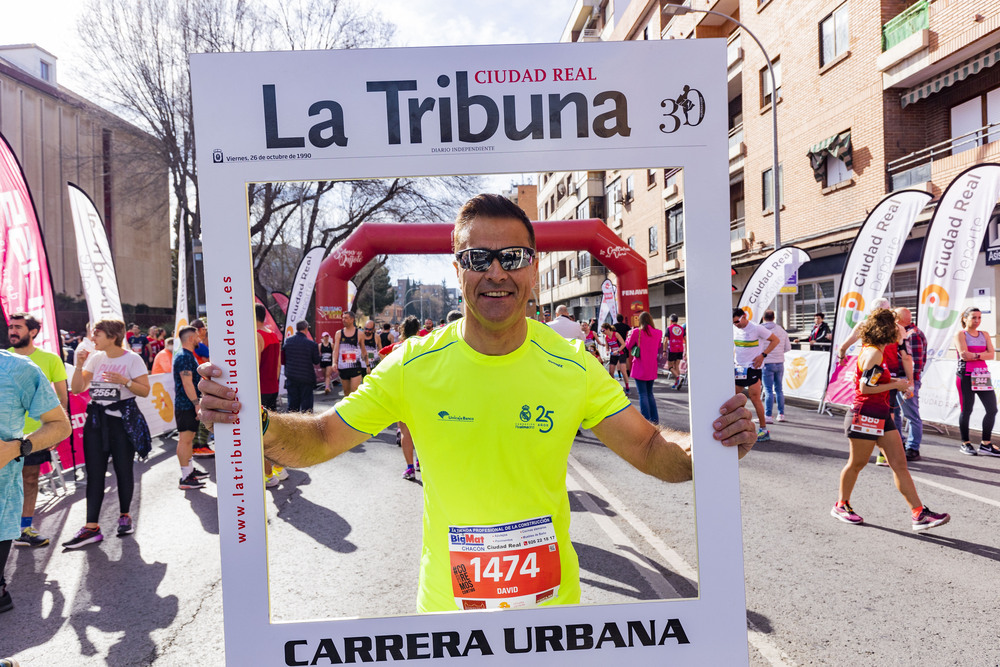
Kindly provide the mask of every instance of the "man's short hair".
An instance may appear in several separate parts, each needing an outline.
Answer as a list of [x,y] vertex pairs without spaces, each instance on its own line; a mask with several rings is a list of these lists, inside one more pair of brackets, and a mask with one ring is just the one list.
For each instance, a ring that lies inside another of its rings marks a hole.
[[391,325],[388,323],[383,323],[381,328],[385,331],[391,330]]
[[256,321],[261,323],[265,322],[266,318],[267,310],[263,304],[257,303],[255,306],[255,313]]
[[180,340],[182,345],[192,336],[198,336],[197,329],[193,326],[189,325],[181,328],[178,333],[177,337]]
[[[18,320],[23,320],[27,328],[32,339],[39,333],[41,325],[34,315],[26,312],[18,312],[9,316],[9,321]],[[32,329],[36,333],[31,333]]]
[[616,318],[617,320],[617,322],[622,323],[624,322],[624,318],[623,314],[619,313],[618,313]]
[[763,320],[770,322],[775,320],[775,313],[772,309],[768,309],[764,311]]
[[669,316],[669,320],[672,322],[677,322],[678,320],[679,319],[677,314],[672,314]]
[[296,323],[296,331],[301,332],[306,330],[310,327],[306,320],[301,320]]
[[510,200],[500,195],[483,193],[475,196],[464,204],[457,216],[452,233],[452,244],[454,253],[464,244],[467,227],[477,218],[503,219],[510,218],[520,221],[525,227],[528,232],[531,248],[536,249],[535,233],[531,221],[522,209]]
[[825,318],[823,313],[821,312],[817,312],[813,314],[815,315],[813,316],[818,317],[822,320],[826,319]]
[[196,329],[201,329],[206,328],[205,322],[201,318],[197,318],[189,324]]
[[732,310],[732,316],[733,318],[737,317],[741,317],[745,314],[744,310],[738,307],[734,307]]
[[446,319],[448,323],[453,322],[458,320],[462,318],[463,316],[461,312],[457,310],[452,310],[447,313]]

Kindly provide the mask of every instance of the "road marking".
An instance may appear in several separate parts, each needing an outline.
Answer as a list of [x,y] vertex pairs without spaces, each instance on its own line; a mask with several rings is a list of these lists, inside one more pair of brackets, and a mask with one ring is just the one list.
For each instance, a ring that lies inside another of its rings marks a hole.
[[995,500],[964,491],[920,476],[915,476],[911,474],[912,480],[937,488],[948,491],[961,496],[1000,508],[1000,501]]
[[[569,466],[597,492],[617,514],[629,523],[665,561],[674,571],[690,580],[698,582],[697,570],[686,562],[680,554],[665,544],[663,540],[588,471],[574,456],[570,455],[568,459]],[[764,633],[748,620],[748,641],[768,663],[776,667],[795,667],[796,663],[792,660]],[[610,518],[587,495],[581,495],[580,499],[595,516],[604,529],[602,518],[629,544],[628,539],[612,522]],[[648,575],[649,569],[644,565],[640,570],[652,586],[656,589]],[[673,588],[666,580],[660,577],[664,584]]]
[[634,544],[613,522],[610,516],[605,513],[572,475],[567,475],[567,485],[570,491],[580,491],[577,498],[590,514],[599,527],[611,540],[617,549],[620,555],[631,561],[659,599],[677,599],[683,597],[670,582],[657,572],[639,555],[641,551]]

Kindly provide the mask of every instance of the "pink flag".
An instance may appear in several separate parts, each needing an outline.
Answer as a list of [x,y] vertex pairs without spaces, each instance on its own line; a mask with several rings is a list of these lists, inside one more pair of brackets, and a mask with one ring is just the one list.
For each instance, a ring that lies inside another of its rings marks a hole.
[[20,165],[6,140],[0,134],[0,303],[6,316],[16,312],[32,313],[42,324],[35,345],[62,357],[54,298],[45,246],[34,205]]

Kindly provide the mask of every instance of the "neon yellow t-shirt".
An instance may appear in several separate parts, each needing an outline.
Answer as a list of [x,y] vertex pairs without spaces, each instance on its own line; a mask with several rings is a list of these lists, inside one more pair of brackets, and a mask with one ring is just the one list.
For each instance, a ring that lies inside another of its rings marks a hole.
[[417,605],[420,612],[579,603],[579,564],[569,536],[570,511],[565,481],[568,455],[578,428],[589,428],[630,406],[620,386],[578,340],[571,343],[545,325],[529,319],[526,340],[518,349],[504,356],[485,356],[470,348],[462,338],[462,319],[421,338],[412,338],[382,361],[354,392],[335,407],[344,422],[362,432],[375,434],[394,421],[402,421],[410,427],[421,463],[424,501],[422,557]]
[[[64,362],[56,355],[40,348],[36,347],[35,351],[27,357],[39,367],[50,382],[54,383],[65,382],[67,379],[67,375]],[[41,425],[37,420],[32,419],[26,415],[25,418],[24,433],[29,434],[39,429]],[[11,347],[7,350],[17,354],[15,348]]]

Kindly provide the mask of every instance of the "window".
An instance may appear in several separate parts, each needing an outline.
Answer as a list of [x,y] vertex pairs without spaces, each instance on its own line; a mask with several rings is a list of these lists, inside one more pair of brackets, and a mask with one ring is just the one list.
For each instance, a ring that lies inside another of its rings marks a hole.
[[828,324],[832,324],[836,300],[835,284],[833,280],[820,281],[804,283],[800,281],[798,288],[798,293],[794,295],[794,314],[791,319],[789,331],[808,331],[813,326],[815,313],[824,313]]
[[828,154],[826,157],[826,174],[824,183],[824,187],[829,187],[850,180],[853,174],[851,169],[849,169],[843,160]]
[[591,254],[587,251],[580,251],[578,254],[578,261],[579,267],[581,271],[588,271],[591,267]]
[[984,129],[987,125],[1000,122],[1000,87],[971,99],[950,109],[951,137],[953,141],[952,154],[956,154],[983,144],[1000,139],[1000,127],[993,127],[984,139]]
[[614,219],[620,217],[622,207],[620,183],[620,179],[615,179],[612,183],[607,186],[605,191],[608,204],[608,215],[609,219]]
[[846,3],[835,10],[820,23],[820,67],[826,65],[848,50],[849,42],[848,7]]
[[683,242],[684,238],[684,226],[683,205],[680,204],[667,210],[665,214],[666,219],[667,239],[668,245],[675,245]]
[[656,181],[656,169],[647,169],[647,187],[651,187],[655,185]]
[[648,228],[649,254],[654,254],[658,252],[658,230],[656,226],[652,226]]
[[576,262],[576,258],[571,258],[567,261],[569,261],[569,278],[571,279],[576,278],[577,271]]
[[664,187],[669,188],[674,185],[677,185],[681,169],[665,169],[664,172]]
[[578,205],[576,211],[576,219],[581,220],[587,219],[590,217],[589,212],[589,200],[586,199]]
[[635,247],[636,240],[634,235],[628,238],[627,243],[629,247],[634,249]]
[[[769,168],[762,173],[763,211],[773,211],[774,207],[774,200],[772,190],[772,179],[771,177],[772,169]],[[779,205],[783,205],[783,167],[780,163],[778,166],[778,176],[777,180],[778,200]]]
[[51,81],[51,64],[43,60],[40,63],[40,78],[46,81]]
[[626,179],[625,191],[624,196],[625,201],[632,201],[634,198],[634,177],[630,175]]
[[[762,92],[761,99],[761,108],[771,104],[772,99],[771,78],[767,67],[760,69],[760,87]],[[772,63],[777,90],[777,98],[779,102],[781,98],[782,79],[780,58],[775,58]]]
[[892,273],[888,287],[884,295],[889,300],[893,307],[905,307],[909,309],[916,315],[918,310],[918,277],[916,268],[897,269]]

